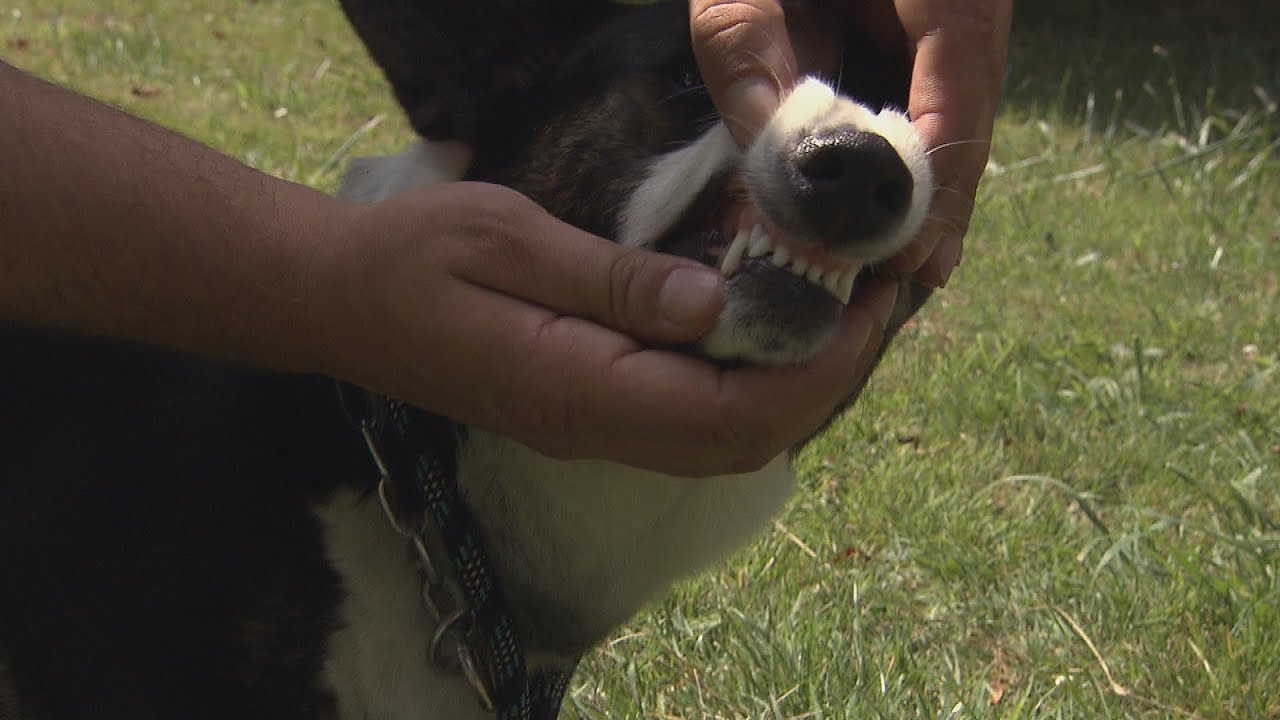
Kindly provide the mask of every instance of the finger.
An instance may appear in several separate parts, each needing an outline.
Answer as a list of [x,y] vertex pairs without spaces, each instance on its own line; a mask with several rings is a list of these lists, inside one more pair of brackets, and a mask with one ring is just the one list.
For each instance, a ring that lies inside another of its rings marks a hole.
[[[894,299],[881,288],[861,291],[864,297],[847,313],[838,340],[810,363],[792,368],[724,370],[695,358],[641,347],[630,339],[579,319],[560,316],[500,295],[465,286],[450,302],[489,322],[457,321],[467,325],[444,376],[468,378],[467,383],[483,389],[460,396],[445,411],[460,420],[512,436],[542,452],[559,457],[602,457],[680,475],[707,475],[754,469],[810,434],[823,423],[857,377],[856,361],[867,339],[886,320]],[[485,358],[498,358],[491,367],[485,367]]]
[[782,6],[777,0],[690,0],[690,28],[693,47],[704,82],[724,122],[740,145],[747,145],[767,122],[779,104],[779,98],[796,82],[796,60],[788,37]]
[[953,272],[959,265],[963,249],[963,236],[955,233],[944,233],[939,238],[937,245],[917,271],[916,276],[924,283],[932,287],[939,288],[946,286]]
[[[618,399],[644,408],[624,430],[634,436],[672,431],[686,444],[676,447],[667,472],[698,475],[750,471],[759,467],[817,431],[846,396],[845,390],[853,386],[857,371],[856,361],[871,334],[886,321],[894,302],[893,286],[868,285],[846,312],[837,338],[817,356],[803,365],[781,368],[751,367],[717,372],[712,383],[700,372],[708,367],[699,363],[688,375],[672,374],[668,366],[656,364],[652,355],[638,354],[621,358],[613,369],[616,378],[628,379]],[[681,408],[673,427],[673,408]],[[614,447],[616,453],[625,454],[629,448]]]
[[1011,9],[1011,0],[898,0],[898,9],[908,36],[916,40],[916,56],[908,111],[929,150],[938,186],[931,209],[931,219],[918,238],[894,263],[901,270],[916,271],[933,258],[920,280],[936,286],[944,284],[956,258],[972,212],[974,196],[989,153],[991,130],[1001,86]]
[[724,280],[716,270],[685,259],[623,247],[563,223],[526,198],[511,192],[504,202],[488,202],[483,217],[472,220],[471,239],[451,266],[457,278],[543,306],[561,314],[584,318],[649,342],[666,343],[689,342],[708,332],[719,313]]

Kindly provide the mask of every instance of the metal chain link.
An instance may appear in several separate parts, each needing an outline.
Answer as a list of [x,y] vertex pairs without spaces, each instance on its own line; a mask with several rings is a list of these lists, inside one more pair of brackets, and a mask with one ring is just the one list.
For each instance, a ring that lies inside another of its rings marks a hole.
[[[471,610],[466,600],[454,593],[432,559],[421,526],[411,529],[404,528],[392,508],[387,496],[387,485],[391,480],[390,473],[376,438],[377,423],[363,417],[360,421],[360,431],[380,474],[377,493],[383,511],[393,530],[408,541],[414,552],[422,579],[421,595],[424,604],[437,626],[429,645],[429,655],[433,664],[445,672],[461,672],[476,693],[482,707],[489,712],[496,711],[490,689],[477,664],[467,638],[470,632]],[[452,656],[443,652],[446,639],[453,644],[454,652]]]

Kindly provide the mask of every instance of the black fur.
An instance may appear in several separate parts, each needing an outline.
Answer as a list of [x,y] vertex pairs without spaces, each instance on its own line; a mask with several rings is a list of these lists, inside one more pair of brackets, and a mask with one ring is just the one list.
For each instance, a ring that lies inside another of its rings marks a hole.
[[319,531],[308,507],[339,482],[375,476],[364,449],[338,409],[331,380],[245,371],[138,347],[9,328],[0,329],[0,399],[0,549],[0,665],[7,665],[24,718],[317,718],[332,712],[316,681],[338,597],[338,582],[323,556]]

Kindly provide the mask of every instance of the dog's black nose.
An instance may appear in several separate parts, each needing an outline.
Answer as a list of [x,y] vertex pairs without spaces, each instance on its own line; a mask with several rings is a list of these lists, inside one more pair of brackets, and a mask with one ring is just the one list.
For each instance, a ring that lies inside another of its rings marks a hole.
[[894,147],[881,135],[847,128],[838,129],[807,137],[797,144],[790,156],[791,174],[800,208],[808,224],[817,229],[830,242],[841,244],[875,239],[901,219],[909,207],[913,190],[913,178]]

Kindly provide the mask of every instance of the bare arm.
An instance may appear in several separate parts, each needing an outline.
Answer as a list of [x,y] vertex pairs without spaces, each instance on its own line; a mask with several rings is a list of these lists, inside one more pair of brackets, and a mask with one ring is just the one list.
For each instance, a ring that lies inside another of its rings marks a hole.
[[194,352],[279,368],[314,369],[307,334],[305,277],[309,242],[349,211],[342,204],[308,188],[274,179],[176,134],[48,84],[0,62],[0,228],[0,317],[15,321],[157,343]]

